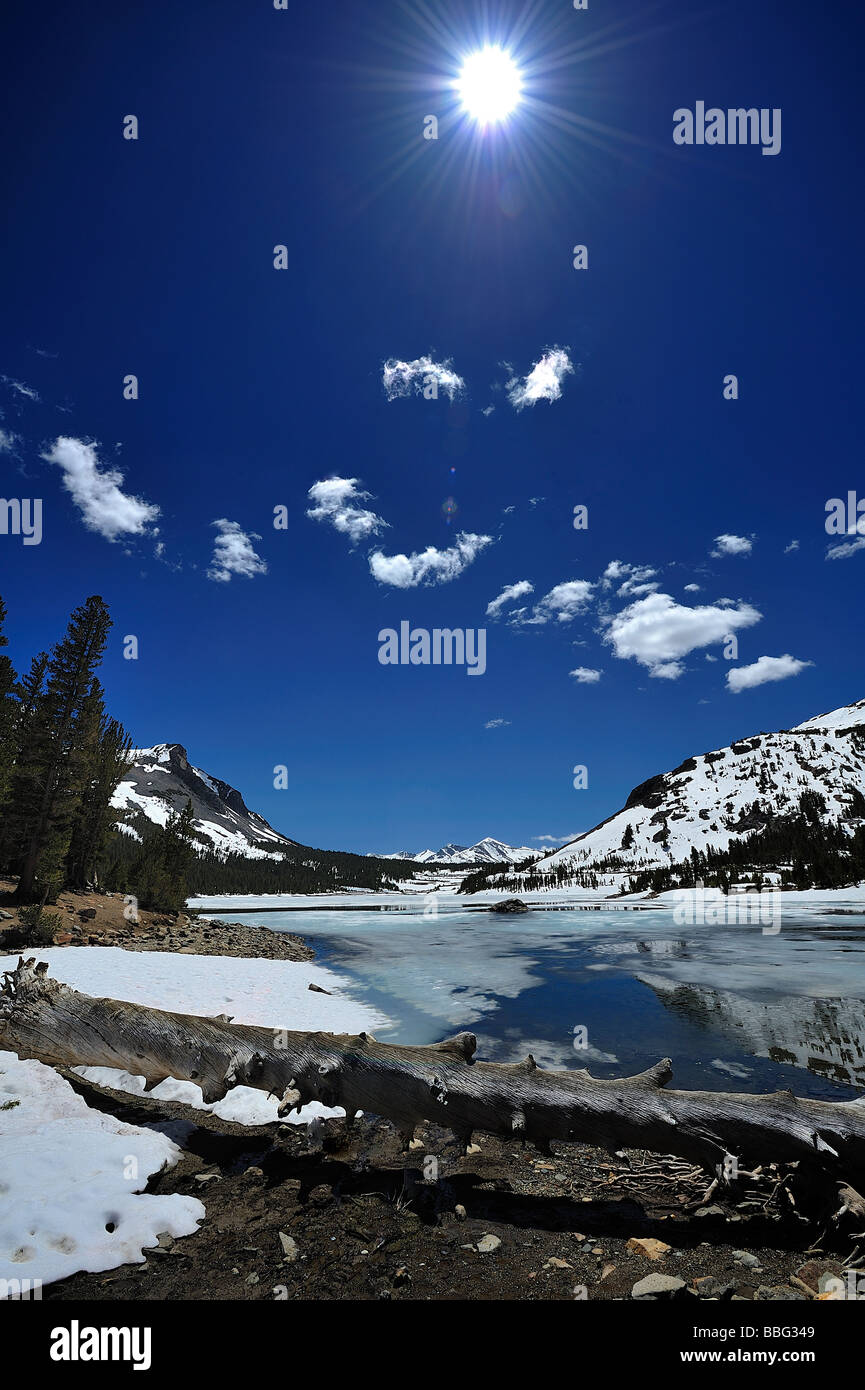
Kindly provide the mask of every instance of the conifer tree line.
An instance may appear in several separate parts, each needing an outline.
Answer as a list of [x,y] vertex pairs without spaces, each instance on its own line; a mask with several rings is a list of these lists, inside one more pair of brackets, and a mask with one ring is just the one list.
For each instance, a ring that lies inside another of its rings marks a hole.
[[[116,819],[110,800],[125,767],[132,741],[123,726],[106,711],[104,689],[97,675],[112,624],[106,604],[99,596],[91,596],[71,614],[65,634],[50,651],[34,656],[27,672],[18,676],[6,652],[6,606],[0,598],[0,871],[17,879],[16,900],[23,904],[53,903],[63,888],[82,889],[100,884],[100,870]],[[185,861],[191,854],[191,807],[187,816],[179,815],[146,848],[142,844],[135,870],[158,907],[185,897]]]

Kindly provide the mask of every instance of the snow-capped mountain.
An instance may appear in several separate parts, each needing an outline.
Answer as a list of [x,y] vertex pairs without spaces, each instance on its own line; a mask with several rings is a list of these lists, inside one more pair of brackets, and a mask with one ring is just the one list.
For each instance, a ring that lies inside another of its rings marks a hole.
[[265,819],[248,809],[240,793],[228,784],[191,765],[181,744],[161,744],[150,748],[131,750],[127,769],[112,798],[112,806],[123,813],[117,827],[127,833],[136,834],[131,822],[139,812],[158,825],[164,825],[172,812],[181,812],[189,800],[192,804],[196,831],[201,839],[219,849],[253,858],[264,857],[296,843],[275,831]]
[[530,857],[537,858],[540,851],[526,847],[516,848],[490,837],[485,838],[468,847],[450,843],[435,851],[425,850],[420,852],[404,851],[382,855],[381,858],[411,860],[420,864],[450,865],[461,866],[488,863],[517,864]]
[[643,868],[662,866],[689,858],[691,848],[724,850],[734,841],[764,826],[771,815],[785,815],[797,811],[800,795],[809,790],[825,798],[825,820],[850,821],[853,791],[865,794],[865,700],[810,719],[791,730],[757,735],[737,741],[725,748],[690,757],[672,771],[654,776],[633,789],[623,809],[546,857],[538,865],[542,872],[567,860],[577,867],[592,867],[613,853],[628,867]]

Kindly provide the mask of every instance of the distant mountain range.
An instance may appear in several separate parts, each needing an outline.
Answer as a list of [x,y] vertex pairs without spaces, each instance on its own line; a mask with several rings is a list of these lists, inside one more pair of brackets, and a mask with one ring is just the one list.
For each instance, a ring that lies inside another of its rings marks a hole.
[[298,843],[276,832],[263,817],[248,809],[240,792],[220,779],[212,776],[189,763],[186,750],[182,745],[174,743],[131,750],[129,765],[112,798],[112,806],[122,814],[117,827],[125,833],[135,835],[134,822],[136,815],[141,814],[155,824],[164,825],[172,812],[179,812],[191,800],[196,830],[201,839],[215,848],[253,858],[264,858]]
[[515,848],[491,837],[487,837],[468,847],[450,843],[435,851],[425,850],[420,852],[404,851],[376,856],[380,858],[410,860],[422,865],[465,866],[494,863],[515,864],[530,858],[537,858],[541,851],[525,847]]
[[753,735],[723,748],[689,757],[674,770],[654,776],[635,788],[620,811],[546,856],[537,865],[542,873],[566,861],[577,867],[595,868],[613,854],[628,868],[653,868],[688,859],[691,848],[725,850],[735,841],[767,825],[772,818],[796,812],[802,792],[815,792],[825,801],[824,822],[848,822],[858,818],[851,808],[856,793],[865,794],[865,699],[808,720],[791,730]]

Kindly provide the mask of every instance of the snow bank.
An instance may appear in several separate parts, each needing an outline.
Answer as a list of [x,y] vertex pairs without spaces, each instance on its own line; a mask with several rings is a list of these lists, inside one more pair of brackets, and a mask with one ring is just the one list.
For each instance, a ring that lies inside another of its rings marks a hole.
[[0,1050],[0,1280],[31,1280],[46,1284],[79,1271],[98,1272],[145,1260],[143,1249],[154,1246],[161,1231],[177,1237],[193,1233],[206,1211],[201,1201],[181,1195],[155,1195],[142,1192],[150,1175],[178,1161],[182,1151],[165,1135],[124,1123],[90,1108],[56,1072],[36,1061],[19,1061],[14,1054]]

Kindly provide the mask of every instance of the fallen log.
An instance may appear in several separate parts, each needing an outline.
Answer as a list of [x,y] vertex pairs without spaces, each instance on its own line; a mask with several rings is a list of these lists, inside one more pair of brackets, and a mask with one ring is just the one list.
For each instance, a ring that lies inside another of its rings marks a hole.
[[47,964],[21,958],[15,970],[5,972],[0,990],[0,1048],[54,1066],[96,1066],[122,1069],[145,1078],[147,1091],[169,1077],[196,1082],[208,1104],[242,1084],[276,1095],[281,1116],[316,1099],[327,1107],[343,1107],[350,1121],[359,1109],[393,1120],[401,1130],[406,1147],[417,1125],[426,1120],[452,1130],[466,1147],[475,1130],[530,1141],[546,1152],[551,1140],[590,1144],[613,1151],[627,1147],[680,1156],[716,1174],[732,1155],[744,1170],[756,1162],[808,1160],[834,1178],[852,1181],[865,1177],[865,1098],[843,1103],[797,1099],[790,1090],[761,1095],[669,1090],[672,1066],[667,1058],[639,1075],[613,1080],[595,1079],[585,1070],[545,1071],[530,1056],[515,1065],[475,1061],[476,1037],[468,1031],[429,1047],[382,1044],[367,1032],[354,1035],[297,1032],[235,1024],[224,1015],[214,1018],[165,1012],[120,1000],[92,998],[48,977]]

